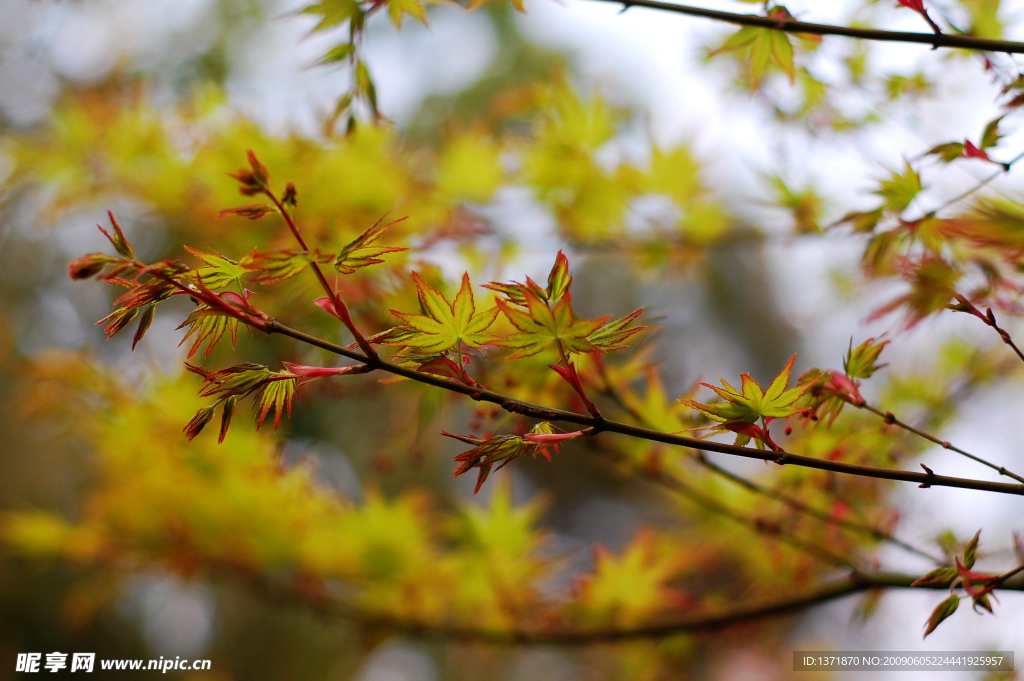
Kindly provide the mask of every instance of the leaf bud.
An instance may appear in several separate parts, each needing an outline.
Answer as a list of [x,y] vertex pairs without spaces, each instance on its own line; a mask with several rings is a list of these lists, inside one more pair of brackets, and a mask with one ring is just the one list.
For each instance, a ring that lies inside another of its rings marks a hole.
[[219,212],[218,219],[233,215],[241,217],[245,217],[251,220],[257,220],[275,211],[272,207],[266,204],[250,204],[248,205],[226,209]]
[[100,253],[91,253],[74,260],[69,264],[68,271],[70,278],[77,280],[88,279],[99,274],[112,259],[105,255]]
[[295,207],[297,204],[297,190],[293,182],[288,182],[282,200],[283,204],[290,207]]

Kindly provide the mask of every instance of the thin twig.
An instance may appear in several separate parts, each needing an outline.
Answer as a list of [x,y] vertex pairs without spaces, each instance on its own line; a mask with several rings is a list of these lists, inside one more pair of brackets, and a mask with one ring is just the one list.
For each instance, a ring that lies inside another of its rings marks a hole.
[[[271,596],[290,601],[299,598],[324,615],[343,617],[366,625],[412,636],[455,641],[461,644],[475,642],[503,645],[549,645],[576,646],[636,640],[657,640],[681,633],[713,630],[744,622],[789,614],[859,592],[875,589],[909,589],[917,577],[898,573],[866,573],[853,571],[842,577],[828,581],[798,594],[757,600],[721,608],[698,610],[660,623],[630,628],[620,628],[518,627],[505,630],[464,625],[450,622],[432,622],[368,612],[364,609],[346,604],[339,599],[319,594],[312,596],[297,589],[263,583],[266,592]],[[1002,587],[1006,591],[1024,591],[1024,582]],[[946,585],[934,584],[915,589],[946,590]]]
[[1018,574],[1024,571],[1024,564],[1022,564],[1009,571],[998,576],[994,581],[995,584],[1000,585],[1009,579]]
[[756,518],[748,517],[724,504],[712,496],[702,492],[679,477],[660,470],[645,468],[642,472],[645,477],[671,490],[681,493],[701,506],[746,526],[761,534],[776,538],[802,551],[831,564],[857,570],[858,566],[847,558],[840,556],[813,542],[805,540],[790,532],[785,531],[781,526]]
[[1014,164],[1024,158],[1024,152],[1023,152],[1004,164],[1002,169],[982,179],[973,186],[960,194],[949,199],[939,206],[929,211],[928,216],[932,216],[954,204],[968,197],[1011,169]]
[[758,27],[792,33],[842,36],[852,38],[888,42],[900,42],[924,44],[936,48],[943,47],[1015,54],[1024,53],[1024,43],[955,34],[931,34],[912,32],[891,31],[869,28],[810,23],[788,18],[735,13],[651,0],[596,0],[622,6],[626,9],[640,7],[711,19],[733,24]]
[[856,407],[870,412],[880,417],[887,423],[903,429],[942,447],[960,454],[997,471],[1001,475],[1009,477],[1024,483],[1024,478],[1008,470],[1004,467],[997,465],[951,444],[900,420],[891,412],[885,412],[865,402],[860,402],[847,398],[848,403]]
[[828,524],[848,530],[854,531],[891,544],[939,565],[946,565],[947,561],[943,560],[909,544],[878,528],[843,519],[838,518],[812,507],[797,499],[786,494],[759,484],[725,469],[712,462],[702,453],[698,453],[696,459],[704,466],[719,475],[753,492],[779,501],[793,509]]
[[[746,515],[690,484],[680,477],[660,467],[641,467],[636,470],[650,481],[672,492],[682,495],[702,508],[718,514],[769,538],[785,543],[826,563],[855,570],[861,569],[854,562],[815,543],[802,538],[778,523],[755,517]],[[590,447],[618,462],[626,460],[621,452],[601,445],[593,439],[589,439]]]
[[[356,342],[369,359],[368,363],[372,364],[377,356],[376,351],[359,330],[352,319],[349,309],[341,297],[332,286],[328,283],[317,262],[310,260],[311,267],[321,286],[326,293],[344,325],[353,335]],[[291,215],[282,203],[270,189],[265,189],[264,194],[271,200],[286,222],[287,226],[294,236],[302,249],[308,252],[308,247]]]

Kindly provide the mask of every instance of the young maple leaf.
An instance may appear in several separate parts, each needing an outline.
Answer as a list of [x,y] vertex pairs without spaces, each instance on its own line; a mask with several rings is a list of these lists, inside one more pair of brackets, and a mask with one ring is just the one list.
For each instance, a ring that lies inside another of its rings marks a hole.
[[[275,431],[279,426],[281,420],[286,411],[290,418],[292,403],[300,381],[308,381],[316,372],[310,370],[315,368],[296,365],[291,365],[300,369],[299,375],[287,370],[275,372],[263,365],[243,363],[214,372],[186,363],[186,369],[205,378],[198,394],[202,397],[218,397],[217,402],[199,410],[184,430],[189,441],[195,437],[212,418],[214,409],[221,404],[225,404],[224,418],[222,422],[220,442],[228,428],[236,400],[253,395],[253,406],[256,411],[256,425],[258,431],[272,408],[275,412],[274,425]],[[344,373],[340,370],[323,370],[318,373]]]
[[880,369],[888,365],[878,363],[878,359],[885,346],[891,342],[887,340],[880,340],[876,342],[876,338],[869,338],[855,348],[852,347],[852,339],[846,356],[843,361],[845,374],[851,379],[864,379],[869,378]]
[[[493,345],[519,350],[510,359],[530,356],[538,353],[554,341],[560,341],[563,351],[598,353],[625,349],[624,341],[645,328],[629,326],[643,312],[642,308],[610,323],[606,323],[611,315],[592,320],[576,320],[571,305],[571,276],[568,260],[560,250],[548,277],[548,286],[543,288],[527,276],[525,285],[514,281],[508,284],[492,282],[484,286],[507,296],[498,305],[509,320],[521,333],[494,340]],[[509,305],[525,308],[525,312]]]
[[859,391],[860,379],[868,379],[876,372],[888,364],[878,364],[880,353],[890,341],[870,338],[854,348],[852,344],[852,339],[847,353],[843,361],[843,374],[830,370],[810,369],[799,377],[799,384],[808,384],[809,390],[798,404],[805,409],[804,415],[826,418],[829,425],[833,423],[846,404],[863,405],[865,400]]
[[384,232],[392,226],[406,219],[406,217],[381,225],[383,217],[342,249],[335,260],[334,265],[337,270],[343,274],[353,274],[356,269],[385,262],[379,257],[385,254],[405,251],[409,249],[402,247],[375,247],[370,245],[384,234]]
[[195,282],[197,277],[201,278],[204,285],[212,290],[218,290],[236,283],[243,289],[242,278],[249,273],[248,269],[242,264],[216,252],[206,253],[185,245],[185,249],[191,254],[204,262],[207,266],[187,273],[189,280]]
[[330,262],[336,257],[332,254],[323,254],[317,248],[311,251],[287,249],[260,253],[254,249],[251,253],[245,256],[241,261],[241,265],[247,270],[257,273],[252,281],[267,285],[278,283],[298,275],[313,263],[325,264]]
[[526,292],[531,292],[537,299],[554,304],[559,301],[570,289],[572,281],[568,260],[563,251],[559,250],[555,262],[549,274],[547,287],[543,288],[529,277],[526,277],[526,283],[512,282],[507,284],[498,282],[491,282],[483,287],[499,292],[506,296],[510,302],[523,307],[527,306]]
[[648,327],[644,326],[629,327],[629,326],[645,309],[641,308],[617,320],[605,324],[587,337],[587,341],[603,352],[613,351],[628,348],[624,341]]
[[760,420],[766,425],[772,419],[788,417],[800,412],[801,408],[793,405],[813,386],[810,382],[787,389],[796,355],[794,354],[766,390],[747,374],[741,374],[741,390],[737,390],[724,379],[719,378],[724,387],[720,388],[706,383],[701,384],[717,393],[725,401],[708,405],[692,399],[680,400],[684,404],[723,424],[713,429],[718,432],[728,430],[736,433],[741,444],[753,437],[775,448],[766,430],[747,426]]
[[454,473],[455,478],[474,468],[479,469],[477,482],[473,493],[478,493],[495,463],[499,464],[497,471],[522,454],[543,455],[550,461],[549,447],[557,448],[563,442],[581,437],[584,433],[580,431],[565,433],[557,433],[549,422],[542,422],[535,425],[525,436],[505,435],[487,438],[453,434],[442,431],[443,435],[473,445],[474,448],[458,455],[454,459],[459,464]]
[[889,179],[880,181],[879,189],[873,192],[883,198],[883,208],[895,214],[902,213],[924,188],[921,182],[919,174],[912,168],[908,161],[903,174],[892,171]]
[[932,613],[925,625],[925,631],[924,636],[925,638],[935,630],[941,622],[950,616],[956,611],[959,604],[960,597],[956,595],[951,595],[937,606]]
[[477,313],[468,272],[463,274],[461,287],[452,304],[442,294],[424,281],[415,271],[412,276],[416,285],[422,314],[404,313],[391,310],[392,314],[406,323],[398,328],[398,334],[382,343],[386,345],[413,348],[427,354],[441,353],[462,344],[476,349],[492,339],[486,332],[495,321],[499,312],[497,306]]
[[498,300],[497,304],[501,311],[516,328],[520,332],[491,342],[497,346],[517,350],[508,358],[513,359],[535,355],[553,343],[558,341],[566,352],[599,352],[603,349],[587,339],[607,323],[610,315],[591,320],[576,320],[571,305],[571,293],[567,291],[552,308],[547,302],[542,300],[528,287],[521,291],[527,305],[525,312],[515,308],[507,301]]
[[208,343],[204,356],[208,358],[212,353],[214,349],[227,332],[233,348],[236,344],[239,325],[238,319],[219,314],[204,305],[192,312],[178,328],[189,326],[189,330],[179,343],[179,347],[191,337],[195,337],[186,357],[191,358],[199,349],[203,342]]
[[955,288],[962,275],[954,265],[938,257],[925,257],[917,261],[906,265],[904,277],[910,282],[910,290],[877,310],[870,315],[869,321],[873,321],[902,307],[906,309],[908,326],[912,326],[931,314],[947,308],[951,299],[956,295]]
[[723,52],[735,52],[746,53],[749,66],[751,89],[756,91],[764,73],[773,63],[779,67],[788,77],[792,84],[796,73],[793,47],[788,35],[781,31],[749,26],[740,29],[721,46],[708,54],[709,58]]

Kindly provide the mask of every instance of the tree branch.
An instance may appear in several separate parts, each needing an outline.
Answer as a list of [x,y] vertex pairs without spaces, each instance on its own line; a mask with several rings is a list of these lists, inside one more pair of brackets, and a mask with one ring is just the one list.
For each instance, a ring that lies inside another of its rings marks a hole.
[[944,47],[1015,54],[1024,53],[1024,43],[983,38],[967,35],[906,32],[811,23],[790,19],[728,12],[652,0],[596,0],[624,6],[624,10],[633,7],[641,7],[710,19],[734,24],[778,30],[783,32],[819,35],[832,35],[876,41],[916,43],[928,45],[934,48]]
[[[856,593],[873,589],[910,588],[916,577],[897,573],[862,573],[854,571],[845,576],[819,585],[800,594],[753,601],[719,609],[694,612],[660,623],[640,627],[616,629],[520,628],[506,630],[490,629],[440,622],[426,622],[367,612],[327,597],[311,597],[307,594],[282,593],[282,589],[264,585],[274,596],[301,596],[310,605],[322,613],[354,620],[363,624],[413,636],[452,640],[460,643],[477,642],[505,645],[551,645],[576,646],[637,640],[656,640],[682,633],[717,629],[739,623],[792,613]],[[1011,585],[1003,584],[1001,588],[1008,591],[1024,591],[1024,582],[1018,580]],[[947,586],[933,585],[916,589],[947,590]]]
[[1024,483],[1024,477],[1016,474],[1003,467],[990,462],[957,447],[946,441],[940,440],[936,437],[900,420],[891,412],[884,412],[865,402],[861,404],[854,400],[846,399],[848,403],[860,409],[868,411],[880,417],[887,423],[901,428],[946,449],[953,451],[984,465],[1000,473],[1000,475],[1007,476]]
[[713,472],[751,491],[776,500],[799,512],[803,513],[820,521],[837,527],[869,536],[877,540],[887,542],[939,565],[947,565],[945,561],[911,545],[878,528],[838,518],[814,508],[795,498],[767,487],[729,471],[708,460],[702,452],[697,454],[696,460]]
[[[316,261],[310,261],[311,267],[321,286],[328,296],[346,328],[353,334],[356,342],[369,359],[364,362],[372,365],[375,361],[377,356],[376,351],[359,330],[352,319],[348,308],[344,301],[327,281]],[[302,249],[308,252],[309,249],[292,217],[283,204],[268,187],[264,193],[274,204]]]
[[[644,477],[665,489],[683,496],[702,508],[730,519],[764,536],[787,544],[830,565],[848,568],[855,571],[861,569],[854,562],[827,549],[812,541],[803,539],[779,523],[747,515],[731,507],[687,482],[682,478],[661,468],[656,469],[640,467],[636,470]],[[604,447],[590,438],[590,445],[599,452],[619,462],[626,460],[621,452]]]
[[387,372],[468,396],[475,400],[496,404],[509,412],[543,420],[568,422],[642,439],[704,451],[715,452],[748,458],[770,461],[780,465],[787,464],[873,478],[914,482],[923,487],[952,487],[1024,496],[1024,484],[1002,483],[846,463],[783,452],[773,452],[695,439],[555,408],[531,404],[479,387],[472,387],[431,374],[396,365],[382,359],[371,360],[357,352],[344,347],[309,335],[275,321],[260,329],[271,333],[278,333]]
[[746,526],[761,534],[775,538],[825,562],[834,565],[859,570],[858,566],[849,559],[838,555],[814,542],[805,540],[781,527],[758,518],[748,517],[731,508],[712,496],[702,492],[679,477],[660,470],[648,469],[643,471],[644,476],[670,490],[675,491],[689,498],[697,504]]

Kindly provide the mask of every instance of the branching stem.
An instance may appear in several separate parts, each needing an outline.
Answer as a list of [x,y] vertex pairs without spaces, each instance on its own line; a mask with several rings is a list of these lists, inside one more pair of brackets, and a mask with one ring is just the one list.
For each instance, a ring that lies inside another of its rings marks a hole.
[[[358,329],[353,320],[347,306],[334,287],[329,284],[317,262],[310,262],[311,267],[321,286],[331,301],[342,322],[354,337],[356,342],[368,358],[366,362],[373,365],[377,358],[377,352]],[[270,189],[265,189],[264,192],[271,200],[284,219],[287,225],[302,249],[308,252],[308,247],[291,215],[284,205]]]
[[792,18],[773,17],[729,12],[653,0],[596,0],[624,6],[624,8],[639,7],[710,19],[733,24],[778,30],[789,33],[820,35],[834,35],[852,38],[888,42],[899,42],[925,44],[935,48],[953,48],[1014,54],[1024,53],[1024,43],[991,39],[959,34],[907,32],[803,22]]
[[591,415],[527,403],[487,389],[469,386],[437,376],[393,364],[378,357],[374,361],[357,352],[275,322],[269,325],[268,332],[281,334],[345,357],[370,365],[374,368],[468,396],[475,400],[493,403],[510,412],[544,420],[568,422],[642,439],[704,451],[715,452],[754,459],[772,461],[780,465],[787,464],[872,478],[907,481],[937,487],[952,487],[1024,496],[1024,484],[1001,483],[861,465],[816,458],[784,452],[773,452],[701,440],[595,417]]
[[870,412],[880,417],[887,423],[896,426],[942,447],[955,452],[984,465],[996,471],[1001,475],[1010,477],[1024,484],[1024,477],[1016,474],[999,465],[995,464],[953,445],[900,420],[891,412],[885,412],[864,402],[860,402],[847,398],[848,403],[856,407]]

